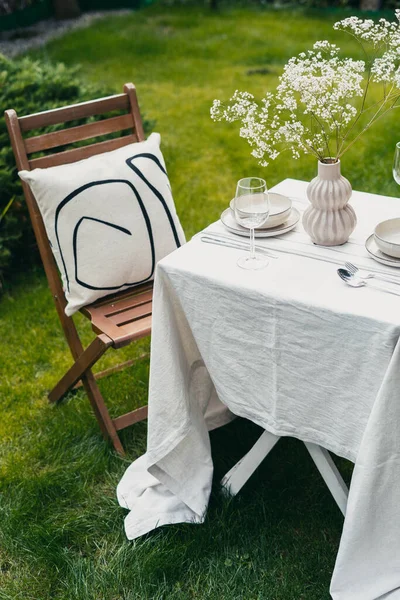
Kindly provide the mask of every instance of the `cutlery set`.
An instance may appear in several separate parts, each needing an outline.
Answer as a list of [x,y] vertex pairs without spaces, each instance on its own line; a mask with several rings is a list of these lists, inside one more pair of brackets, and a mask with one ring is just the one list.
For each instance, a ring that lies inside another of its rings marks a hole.
[[[381,285],[373,284],[369,283],[369,277],[363,278],[356,273],[352,273],[346,269],[342,268],[338,268],[337,272],[339,276],[345,283],[351,287],[363,287],[369,284],[373,287],[380,290],[396,295],[400,296],[400,291],[397,291],[394,289],[386,287],[382,287]],[[400,285],[400,281],[390,281],[389,283]]]
[[[367,285],[392,294],[400,296],[400,291],[384,286],[378,284],[373,281],[375,279],[383,282],[400,286],[400,277],[398,277],[376,271],[372,272],[359,268],[351,262],[345,262],[343,267],[338,268],[337,272],[340,278],[348,285],[352,287],[363,287]],[[249,250],[249,243],[244,241],[235,239],[231,236],[213,232],[198,234],[202,242],[219,246],[243,250]],[[256,251],[262,253],[273,259],[278,259],[276,252],[281,253],[293,254],[338,265],[343,264],[335,258],[317,256],[313,253],[291,248],[275,247],[272,249],[263,246],[256,245]]]

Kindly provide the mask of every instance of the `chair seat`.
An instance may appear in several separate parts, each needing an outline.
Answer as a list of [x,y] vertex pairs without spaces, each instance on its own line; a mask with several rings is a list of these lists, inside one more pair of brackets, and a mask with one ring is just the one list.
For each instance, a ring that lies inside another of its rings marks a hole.
[[122,292],[102,298],[91,305],[82,308],[81,311],[85,316],[91,320],[92,328],[96,334],[106,334],[112,341],[113,348],[119,348],[133,341],[149,335],[151,331],[152,297],[153,295],[153,282],[143,284]]

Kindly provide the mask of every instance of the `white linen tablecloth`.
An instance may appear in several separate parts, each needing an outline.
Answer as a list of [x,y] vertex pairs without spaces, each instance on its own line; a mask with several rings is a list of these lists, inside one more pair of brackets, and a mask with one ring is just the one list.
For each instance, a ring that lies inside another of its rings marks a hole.
[[[338,278],[335,264],[280,252],[264,271],[243,271],[235,264],[242,251],[205,244],[197,237],[159,263],[155,279],[149,399],[148,442],[147,453],[128,468],[117,489],[119,503],[130,511],[125,520],[126,534],[131,540],[165,523],[203,522],[207,507],[213,471],[208,430],[227,422],[233,414],[248,418],[274,434],[316,443],[355,463],[344,526],[330,590],[333,600],[399,600],[400,592],[400,298],[372,288],[351,289]],[[386,270],[368,256],[363,244],[377,222],[400,214],[399,199],[354,192],[351,202],[358,216],[358,226],[346,245],[327,250],[313,246],[299,223],[296,230],[280,238],[257,239],[257,244],[311,251],[320,257],[332,257]],[[306,183],[287,179],[273,189],[294,198],[294,206],[306,208]],[[225,231],[219,221],[208,230]]]

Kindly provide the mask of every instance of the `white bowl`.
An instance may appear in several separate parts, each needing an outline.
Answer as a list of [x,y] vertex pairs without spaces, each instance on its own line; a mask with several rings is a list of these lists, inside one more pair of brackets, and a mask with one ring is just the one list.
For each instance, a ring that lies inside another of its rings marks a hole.
[[[287,197],[277,193],[271,192],[269,193],[270,209],[270,213],[267,222],[261,227],[256,229],[268,229],[272,227],[276,227],[280,225],[286,221],[290,215],[292,208],[292,201]],[[230,208],[234,217],[234,199],[232,199],[230,203]]]
[[381,222],[375,227],[374,236],[377,245],[382,252],[392,257],[400,258],[400,218],[394,218]]

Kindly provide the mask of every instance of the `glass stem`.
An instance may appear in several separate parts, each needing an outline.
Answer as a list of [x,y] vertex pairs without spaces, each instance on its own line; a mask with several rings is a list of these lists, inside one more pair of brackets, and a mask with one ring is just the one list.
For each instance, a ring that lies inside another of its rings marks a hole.
[[255,241],[254,228],[251,228],[250,231],[250,256],[252,260],[255,260],[256,257],[255,252]]

